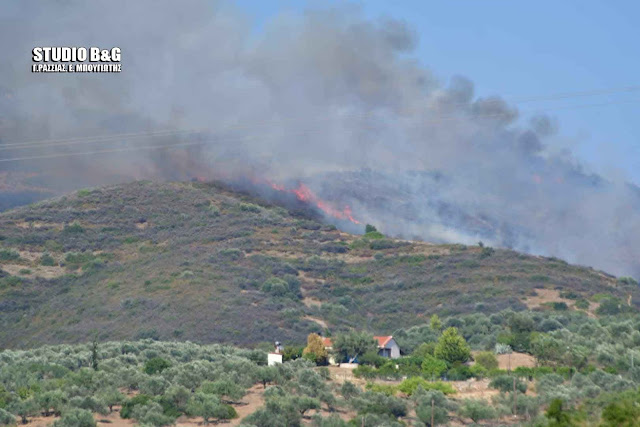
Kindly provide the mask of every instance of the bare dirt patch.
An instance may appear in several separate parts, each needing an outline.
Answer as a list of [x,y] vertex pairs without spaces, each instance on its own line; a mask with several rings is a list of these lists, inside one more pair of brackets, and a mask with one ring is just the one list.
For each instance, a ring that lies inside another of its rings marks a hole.
[[511,369],[512,370],[518,367],[536,367],[536,361],[534,357],[528,354],[516,352],[510,354],[502,354],[496,356],[498,360],[499,368],[505,370]]
[[303,297],[302,301],[304,305],[310,308],[315,307],[320,307],[323,303],[322,301],[311,297]]
[[449,383],[459,392],[455,396],[455,398],[466,399],[481,399],[490,401],[493,396],[499,394],[499,391],[488,387],[490,379],[476,380],[471,379],[466,381],[453,381]]
[[15,223],[16,227],[24,229],[51,229],[62,230],[64,227],[64,225],[60,223],[51,223],[36,221],[31,222],[23,221]]
[[[537,295],[524,298],[521,300],[531,310],[543,308],[544,304],[556,302],[564,302],[570,309],[580,310],[575,307],[575,300],[560,297],[560,293],[557,289],[536,289],[535,291]],[[599,305],[598,303],[589,302],[590,305],[586,312],[589,317],[596,318],[595,311]]]
[[[35,266],[37,267],[15,264],[3,264],[2,269],[10,274],[15,276],[28,277],[40,277],[48,279],[52,279],[64,275],[66,272],[65,268],[58,266]],[[30,270],[32,273],[24,274],[20,272],[26,270]]]
[[342,368],[338,366],[330,366],[328,367],[331,379],[333,381],[340,385],[347,381],[357,384],[363,387],[366,385],[366,381],[356,378],[353,374],[352,369]]
[[264,405],[264,399],[263,395],[265,390],[262,385],[255,385],[250,389],[243,399],[241,404],[237,405],[233,405],[239,417],[233,420],[229,424],[233,426],[241,425],[241,420]]
[[[98,426],[103,426],[122,427],[136,425],[137,423],[133,420],[120,418],[119,409],[115,409],[113,412],[107,415],[94,414],[94,418],[96,421]],[[56,416],[44,417],[37,417],[29,418],[29,422],[26,424],[18,423],[18,425],[30,427],[43,427],[50,426],[61,417]]]
[[[319,283],[321,284],[326,282],[326,279],[312,278],[308,276],[307,276],[306,272],[302,271],[298,271],[298,276],[299,274],[300,279],[306,282],[314,284],[315,283]],[[303,292],[304,294],[304,289]]]

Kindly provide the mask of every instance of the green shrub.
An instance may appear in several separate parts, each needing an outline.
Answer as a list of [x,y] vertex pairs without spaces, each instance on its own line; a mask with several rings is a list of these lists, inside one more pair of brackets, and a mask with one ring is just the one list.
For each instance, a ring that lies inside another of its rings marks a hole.
[[527,384],[519,378],[514,376],[505,375],[501,375],[492,379],[488,387],[496,389],[502,392],[509,392],[513,391],[514,385],[514,379],[515,381],[516,390],[522,393],[525,393],[527,389]]
[[375,231],[371,232],[369,232],[364,235],[363,237],[370,240],[377,240],[384,239],[385,237],[382,233]]
[[441,392],[445,394],[453,394],[457,391],[449,384],[444,382],[438,381],[434,382],[430,382],[420,377],[413,377],[405,380],[398,386],[398,390],[408,395],[412,395],[419,386],[426,391],[432,390],[436,390]]
[[0,249],[0,261],[14,261],[20,259],[20,256],[18,252],[14,250],[10,249]]
[[581,299],[576,300],[575,305],[576,308],[584,310],[588,309],[590,307],[590,303],[585,299],[581,298]]
[[392,396],[387,396],[386,394],[369,391],[364,393],[358,398],[354,400],[353,404],[358,410],[360,414],[369,414],[387,415],[395,417],[405,416],[407,413],[407,406],[405,400]]
[[567,305],[565,302],[552,302],[552,308],[557,311],[564,311],[568,310],[568,306]]
[[358,362],[361,364],[374,366],[377,368],[379,368],[388,362],[387,358],[380,356],[376,350],[370,350],[358,358]]
[[120,413],[121,418],[128,419],[132,417],[132,412],[135,407],[139,405],[145,405],[151,401],[152,397],[147,395],[139,394],[127,400],[123,403]]
[[9,412],[1,408],[0,409],[0,425],[5,426],[13,426],[17,424],[17,421],[15,417]]
[[137,405],[132,409],[131,418],[137,420],[140,424],[158,427],[172,425],[174,420],[165,414],[162,406],[156,402],[150,402],[143,405]]
[[473,377],[478,379],[482,379],[488,376],[489,371],[483,366],[479,364],[475,364],[468,369]]
[[65,255],[65,262],[71,266],[76,267],[86,264],[96,259],[96,257],[93,253],[89,252],[75,253],[77,252],[70,252]]
[[39,262],[42,266],[55,266],[56,264],[55,260],[49,253],[45,252],[40,259]]
[[233,407],[227,404],[222,403],[218,397],[214,395],[199,393],[195,393],[190,399],[187,408],[187,414],[198,416],[202,416],[206,425],[212,417],[218,420],[229,420],[237,417],[237,413]]
[[448,370],[446,374],[448,380],[455,381],[464,381],[468,379],[473,377],[473,374],[469,366],[460,363],[456,363],[453,367]]
[[482,366],[489,371],[498,368],[498,361],[494,353],[489,351],[478,352],[474,357],[476,363]]
[[283,296],[288,293],[288,286],[287,282],[282,279],[276,277],[272,277],[264,282],[262,286],[262,291],[270,294],[276,296]]
[[495,251],[493,248],[484,246],[482,249],[480,255],[481,258],[486,258],[492,256]]
[[421,369],[423,374],[426,378],[433,379],[439,378],[446,370],[447,366],[446,362],[428,354],[423,358],[421,365]]
[[374,367],[367,365],[359,365],[357,368],[352,371],[354,375],[356,378],[373,379],[377,377],[377,371]]
[[633,278],[631,277],[619,277],[618,280],[619,283],[623,285],[629,286],[636,287],[638,286],[638,282]]
[[382,393],[388,396],[392,396],[395,395],[398,390],[396,386],[391,385],[387,384],[371,383],[367,383],[366,388],[368,390],[379,393]]
[[369,245],[370,249],[374,250],[378,250],[391,249],[397,247],[398,245],[397,243],[391,240],[383,239],[378,239],[380,240],[375,240],[370,243]]
[[600,301],[600,305],[596,310],[597,315],[614,315],[619,314],[622,310],[623,305],[621,301],[617,298],[604,298]]
[[83,227],[77,222],[73,222],[73,223],[65,225],[63,231],[63,233],[70,234],[75,234],[84,233],[85,231],[84,227]]
[[261,207],[257,205],[249,203],[240,203],[239,208],[240,210],[244,212],[259,213],[261,212]]
[[220,251],[218,253],[221,258],[229,260],[234,260],[232,261],[238,260],[243,257],[243,251],[237,248],[228,248]]
[[474,423],[478,423],[479,421],[484,420],[493,419],[497,417],[495,409],[490,406],[483,400],[465,399],[461,405],[458,413],[463,417],[470,418]]
[[74,408],[68,410],[63,413],[61,418],[53,423],[53,427],[94,427],[97,425],[95,421],[91,412],[87,410],[83,409]]
[[143,370],[146,374],[151,375],[159,374],[160,373],[171,366],[170,362],[162,358],[158,357],[154,357],[146,361]]

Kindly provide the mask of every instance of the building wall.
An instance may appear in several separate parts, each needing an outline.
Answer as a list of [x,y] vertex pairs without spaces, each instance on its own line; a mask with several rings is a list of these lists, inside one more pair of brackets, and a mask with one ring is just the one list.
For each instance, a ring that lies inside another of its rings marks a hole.
[[393,359],[396,359],[400,357],[400,349],[394,339],[391,339],[386,345],[384,348],[380,348],[378,352],[379,355]]
[[395,341],[394,339],[391,339],[389,343],[387,344],[387,348],[390,348],[391,352],[391,357],[392,359],[396,359],[400,357],[401,356],[399,347]]
[[278,353],[269,353],[268,356],[268,366],[272,366],[278,364],[282,364],[283,360],[283,355]]

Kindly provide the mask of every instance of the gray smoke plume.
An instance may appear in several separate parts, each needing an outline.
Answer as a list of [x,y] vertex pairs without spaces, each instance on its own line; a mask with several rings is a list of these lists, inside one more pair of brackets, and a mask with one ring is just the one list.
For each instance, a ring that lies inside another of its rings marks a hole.
[[[520,118],[517,109],[499,98],[476,98],[472,82],[459,76],[444,85],[410,55],[417,42],[414,32],[399,20],[365,20],[354,7],[313,11],[301,17],[282,16],[271,21],[260,35],[253,34],[249,20],[228,3],[205,1],[7,1],[0,10],[0,43],[4,52],[0,68],[0,141],[4,144],[75,137],[181,129],[195,132],[89,141],[67,145],[48,144],[0,150],[1,158],[49,156],[163,144],[202,143],[165,150],[142,150],[0,163],[1,173],[41,174],[30,178],[35,186],[45,186],[53,192],[138,178],[174,179],[257,176],[284,183],[303,181],[338,206],[349,204],[357,218],[377,225],[385,232],[410,238],[450,242],[485,243],[563,258],[619,274],[640,275],[640,191],[626,183],[590,174],[557,141],[556,123],[549,117]],[[31,49],[36,46],[121,47],[123,72],[119,74],[31,74]]]

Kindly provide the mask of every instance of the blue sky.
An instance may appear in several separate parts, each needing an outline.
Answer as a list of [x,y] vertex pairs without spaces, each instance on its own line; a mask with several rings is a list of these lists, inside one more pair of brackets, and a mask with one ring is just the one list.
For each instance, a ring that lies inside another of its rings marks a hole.
[[[462,75],[473,81],[478,96],[497,95],[505,97],[507,101],[572,92],[640,86],[640,26],[636,23],[640,12],[640,1],[607,1],[583,0],[549,1],[483,0],[395,1],[372,0],[349,3],[361,7],[364,15],[373,19],[386,16],[404,20],[418,33],[419,43],[413,55],[445,83],[453,75]],[[558,119],[562,143],[593,171],[640,183],[640,90],[517,104],[523,113],[545,112]],[[281,13],[303,13],[305,9],[345,4],[339,1],[274,1],[238,0],[237,4],[252,18],[256,34],[260,32],[265,22]]]

